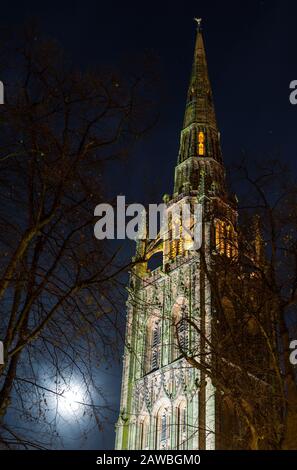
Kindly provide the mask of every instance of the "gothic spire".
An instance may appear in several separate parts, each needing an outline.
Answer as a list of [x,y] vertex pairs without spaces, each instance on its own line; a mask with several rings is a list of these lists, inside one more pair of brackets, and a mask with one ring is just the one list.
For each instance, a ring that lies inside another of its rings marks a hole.
[[186,106],[181,134],[178,158],[175,174],[175,185],[174,194],[176,195],[188,190],[199,190],[200,174],[201,170],[205,171],[206,193],[212,188],[212,193],[221,194],[225,193],[224,184],[224,170],[222,166],[222,159],[219,138],[211,87],[208,72],[207,62],[201,25],[201,19],[195,18],[197,24],[197,28],[193,62],[186,102]]
[[209,125],[217,132],[217,127],[211,87],[209,77],[205,50],[201,25],[201,19],[194,18],[197,23],[197,29],[192,70],[187,96],[186,106],[183,129],[194,123],[204,125]]

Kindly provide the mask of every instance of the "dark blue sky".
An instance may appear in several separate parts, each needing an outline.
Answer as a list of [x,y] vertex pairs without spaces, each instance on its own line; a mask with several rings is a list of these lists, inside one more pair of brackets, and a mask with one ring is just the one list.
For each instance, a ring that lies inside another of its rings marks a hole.
[[157,58],[161,81],[162,96],[160,121],[153,131],[139,146],[133,160],[121,175],[120,190],[132,198],[141,199],[152,183],[157,196],[172,190],[173,168],[175,163],[191,65],[195,30],[192,16],[202,16],[211,81],[214,93],[218,121],[222,136],[224,158],[227,165],[238,158],[243,148],[252,156],[280,151],[283,157],[295,166],[296,154],[295,135],[297,108],[289,104],[289,82],[297,77],[296,51],[297,47],[297,4],[294,0],[272,1],[190,1],[185,2],[157,1],[143,2],[110,0],[105,2],[92,0],[59,2],[55,0],[17,2],[12,0],[3,5],[2,24],[18,24],[33,16],[39,20],[44,31],[59,41],[74,62],[87,66],[124,63],[148,50]]
[[[152,132],[139,143],[133,156],[125,165],[119,164],[116,191],[127,195],[130,200],[141,201],[146,198],[149,190],[158,201],[163,192],[172,192],[173,172],[178,150],[179,134],[182,122],[187,88],[191,67],[195,29],[192,16],[202,16],[210,77],[212,83],[226,166],[240,158],[243,149],[253,158],[279,152],[283,160],[289,162],[293,171],[297,171],[296,131],[297,107],[289,104],[289,83],[297,77],[297,1],[190,1],[184,2],[160,1],[141,2],[108,0],[61,1],[53,0],[17,2],[12,0],[1,5],[1,26],[17,26],[29,17],[36,17],[45,33],[59,41],[74,63],[85,67],[104,64],[128,64],[131,57],[150,51],[157,59],[161,85],[160,120]],[[114,436],[111,428],[99,436],[94,434],[86,446],[112,448]],[[119,370],[115,367],[108,381],[116,404],[118,399],[120,388]]]

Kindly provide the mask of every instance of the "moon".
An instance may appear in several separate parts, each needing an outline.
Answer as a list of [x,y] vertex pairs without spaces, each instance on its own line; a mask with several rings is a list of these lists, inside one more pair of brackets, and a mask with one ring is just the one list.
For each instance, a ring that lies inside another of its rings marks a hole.
[[61,413],[68,416],[75,415],[79,414],[83,409],[84,398],[84,394],[80,386],[76,384],[70,386],[67,390],[63,391],[60,396],[59,405]]

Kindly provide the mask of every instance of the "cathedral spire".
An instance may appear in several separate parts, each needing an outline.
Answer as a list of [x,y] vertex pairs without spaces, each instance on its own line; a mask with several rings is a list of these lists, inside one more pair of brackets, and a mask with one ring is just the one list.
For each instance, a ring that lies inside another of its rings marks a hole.
[[183,128],[195,123],[203,125],[208,125],[217,131],[217,127],[211,87],[208,72],[207,62],[202,30],[201,23],[201,19],[195,18],[197,24],[197,28],[192,70],[187,96],[185,115]]
[[[206,55],[200,18],[194,18],[197,24],[197,28],[191,76],[187,94],[185,114],[181,133],[179,153],[175,176],[175,195],[182,193],[185,190],[199,190],[199,171],[209,162],[211,166],[216,167],[216,162],[221,168],[221,173],[223,174],[221,151],[211,87],[208,72]],[[213,168],[212,175],[207,175],[211,170],[206,168],[206,179],[213,179],[209,183],[214,187],[219,183],[213,175],[214,172],[218,174],[219,168]],[[220,178],[222,184],[224,178]],[[221,192],[225,191],[221,186]]]

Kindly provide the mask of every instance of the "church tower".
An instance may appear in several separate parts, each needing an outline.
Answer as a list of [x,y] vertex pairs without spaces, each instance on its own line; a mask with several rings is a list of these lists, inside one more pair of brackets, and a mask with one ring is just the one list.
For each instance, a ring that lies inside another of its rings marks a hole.
[[[127,306],[127,321],[121,396],[120,414],[116,427],[116,449],[218,449],[217,429],[220,424],[218,399],[215,387],[202,363],[211,360],[207,338],[211,338],[214,313],[214,304],[206,270],[214,254],[223,254],[228,257],[236,256],[236,231],[237,215],[235,203],[228,197],[220,144],[220,136],[217,125],[200,20],[197,20],[197,30],[192,69],[187,97],[174,180],[174,192],[172,196],[164,195],[164,201],[170,214],[177,213],[185,203],[192,207],[198,203],[202,209],[201,238],[201,249],[195,249],[185,238],[176,239],[172,237],[174,221],[173,216],[169,217],[169,232],[166,238],[160,236],[154,240],[138,241],[135,259],[135,266],[131,273]],[[202,368],[192,367],[182,351],[198,350]],[[160,266],[150,270],[151,261],[161,255]],[[199,335],[192,326],[195,321],[203,335]]]

